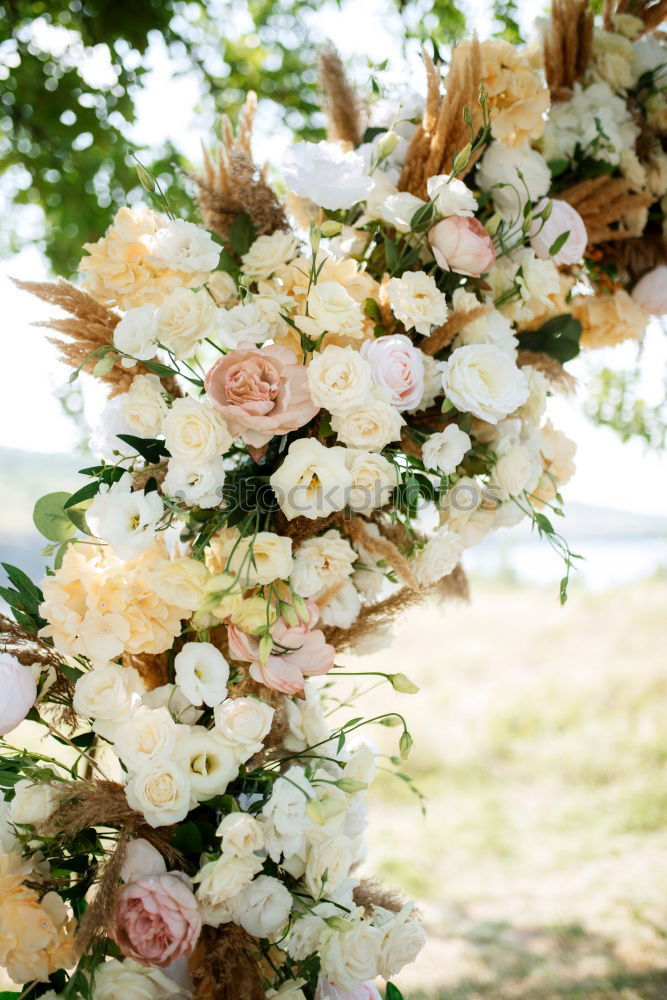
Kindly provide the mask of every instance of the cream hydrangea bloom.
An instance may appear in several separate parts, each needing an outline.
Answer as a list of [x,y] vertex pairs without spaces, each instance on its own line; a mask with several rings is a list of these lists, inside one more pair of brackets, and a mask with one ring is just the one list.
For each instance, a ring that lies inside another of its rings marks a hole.
[[572,315],[582,323],[581,343],[588,348],[596,348],[614,345],[628,339],[639,340],[643,337],[649,318],[643,308],[623,289],[618,289],[610,295],[601,295],[577,296],[572,303]]

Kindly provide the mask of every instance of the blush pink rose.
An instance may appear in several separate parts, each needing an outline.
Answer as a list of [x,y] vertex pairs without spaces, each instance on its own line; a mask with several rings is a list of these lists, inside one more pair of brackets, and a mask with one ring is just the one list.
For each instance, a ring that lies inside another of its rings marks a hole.
[[2,652],[0,656],[0,735],[4,736],[18,726],[25,718],[34,704],[37,693],[37,688],[34,676],[29,667],[22,665],[16,657],[11,654]]
[[389,403],[400,410],[408,410],[417,406],[424,394],[424,365],[422,352],[415,347],[406,335],[396,334],[365,342],[362,346],[360,354],[371,364],[373,382],[389,391],[390,396]]
[[319,979],[315,996],[315,1000],[382,1000],[381,995],[376,985],[371,981],[366,982],[360,985],[350,992],[343,990],[335,985],[336,984],[323,976]]
[[256,681],[288,695],[294,695],[303,689],[306,676],[323,675],[332,668],[335,657],[335,647],[326,643],[323,631],[313,628],[319,617],[319,609],[314,602],[308,600],[309,621],[294,627],[290,626],[281,618],[273,628],[272,633],[274,643],[273,650],[265,664],[261,663],[259,657],[259,641],[230,624],[228,628],[229,651],[232,658],[251,663],[250,674]]
[[428,238],[436,261],[441,268],[472,277],[478,277],[489,271],[495,262],[496,254],[490,235],[481,223],[473,217],[451,216],[440,221],[430,230]]
[[297,429],[310,421],[318,411],[309,394],[306,366],[300,364],[293,351],[281,345],[270,345],[259,349],[238,349],[219,359],[211,368],[205,378],[206,394],[213,407],[223,415],[232,436],[242,438],[250,447],[259,448],[265,445],[276,435],[281,435]]
[[[588,237],[585,223],[580,214],[569,203],[555,198],[551,203],[551,213],[546,221],[535,217],[529,231],[531,246],[538,258],[551,260],[558,266],[573,264],[581,260],[587,245]],[[568,236],[555,254],[551,254],[551,249],[558,238],[568,232]],[[550,200],[543,197],[535,206],[534,214],[542,212]]]
[[166,873],[166,864],[161,854],[144,838],[136,838],[128,843],[125,857],[120,875],[122,881],[126,883],[132,882],[146,875],[153,875]]
[[190,955],[194,949],[202,927],[202,917],[199,905],[183,875],[173,872],[140,877],[120,890],[113,927],[113,937],[124,955],[145,966],[165,968],[180,958]]
[[631,293],[633,300],[648,313],[655,316],[660,316],[667,313],[667,266],[661,265],[646,273],[637,283]]

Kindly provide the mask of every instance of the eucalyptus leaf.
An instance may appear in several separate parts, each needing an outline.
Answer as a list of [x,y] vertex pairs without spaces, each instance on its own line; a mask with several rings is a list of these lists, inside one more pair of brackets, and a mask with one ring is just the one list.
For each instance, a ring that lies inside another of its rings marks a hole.
[[43,496],[36,502],[33,513],[33,521],[37,529],[43,536],[51,541],[60,542],[73,537],[76,533],[77,528],[66,512],[65,505],[70,499],[70,494],[66,492],[55,492]]

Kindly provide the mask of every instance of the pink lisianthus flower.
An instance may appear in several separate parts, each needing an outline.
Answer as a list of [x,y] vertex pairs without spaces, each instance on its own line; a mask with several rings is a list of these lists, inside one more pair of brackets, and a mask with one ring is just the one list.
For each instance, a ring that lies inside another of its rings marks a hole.
[[335,657],[335,647],[326,643],[323,631],[313,628],[319,619],[319,609],[313,601],[308,601],[309,622],[290,627],[281,617],[272,629],[273,649],[266,663],[262,664],[259,657],[259,640],[230,624],[228,628],[229,652],[232,658],[250,663],[250,675],[258,682],[289,695],[294,695],[303,690],[305,677],[325,674],[332,668]]
[[113,927],[113,937],[124,955],[145,966],[165,968],[180,958],[190,955],[194,949],[202,927],[202,916],[200,908],[186,877],[176,872],[142,876],[120,889]]
[[424,364],[422,352],[415,347],[407,336],[399,334],[380,337],[363,343],[360,354],[371,364],[373,382],[387,390],[390,395],[389,402],[399,410],[413,409],[419,404],[424,392]]
[[276,435],[282,435],[299,428],[310,421],[318,411],[311,398],[308,387],[307,368],[299,362],[294,352],[283,346],[274,344],[258,349],[238,349],[219,359],[211,368],[205,378],[206,394],[213,407],[223,416],[231,434],[242,439],[253,448],[262,448]]
[[430,231],[428,237],[436,262],[442,269],[473,277],[479,277],[490,270],[496,260],[496,253],[490,235],[482,224],[475,218],[452,215],[438,222]]

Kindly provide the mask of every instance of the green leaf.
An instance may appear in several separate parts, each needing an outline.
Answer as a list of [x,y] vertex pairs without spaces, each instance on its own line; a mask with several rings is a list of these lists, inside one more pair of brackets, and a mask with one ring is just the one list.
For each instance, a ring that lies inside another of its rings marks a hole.
[[38,531],[46,538],[55,542],[60,542],[73,537],[76,533],[77,528],[66,512],[65,506],[71,495],[65,492],[55,492],[43,496],[36,502],[33,513],[33,522]]
[[567,230],[560,234],[549,248],[549,252],[550,256],[555,256],[562,248],[567,241],[570,235],[570,230]]
[[548,320],[536,330],[525,331],[520,334],[520,346],[524,349],[547,353],[562,363],[570,360],[578,354],[580,349],[581,323],[569,314],[561,314]]
[[369,126],[366,129],[362,138],[362,143],[369,143],[375,138],[379,135],[383,134],[387,131],[386,127]]
[[30,605],[34,605],[35,609],[43,600],[43,595],[41,591],[30,579],[25,573],[16,567],[4,562],[0,564],[6,573],[11,584],[15,587],[17,591]]
[[382,315],[378,304],[376,300],[368,296],[363,303],[364,314],[377,323],[382,323]]
[[256,230],[250,217],[246,212],[241,212],[235,219],[230,229],[229,236],[229,240],[233,249],[238,256],[245,255],[256,238]]
[[164,441],[153,438],[143,438],[128,434],[118,434],[119,439],[128,444],[137,451],[140,456],[145,459],[148,464],[156,464],[164,457],[169,457],[169,453],[165,445]]
[[168,378],[173,377],[176,373],[174,369],[168,366],[152,360],[146,360],[141,362],[148,370],[160,377]]
[[186,855],[193,855],[199,853],[202,848],[202,838],[196,823],[189,821],[177,827],[171,838],[171,842],[174,847]]
[[101,483],[98,479],[87,484],[70,496],[64,505],[64,509],[68,512],[70,508],[76,507],[85,501],[87,501],[98,494]]
[[549,161],[548,165],[551,171],[552,178],[555,178],[565,173],[570,168],[570,161],[564,158],[562,159],[556,159]]
[[86,511],[90,505],[90,501],[85,501],[75,506],[71,506],[66,509],[66,513],[76,528],[85,534],[90,535],[92,534],[86,522]]
[[386,995],[385,993],[386,1000],[404,1000],[403,995],[400,991],[395,985],[390,982],[387,982],[386,987]]
[[398,263],[398,252],[395,244],[385,235],[384,241],[385,255],[387,267],[388,270],[393,273]]

